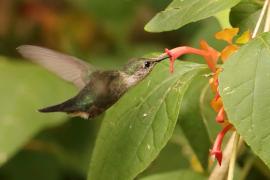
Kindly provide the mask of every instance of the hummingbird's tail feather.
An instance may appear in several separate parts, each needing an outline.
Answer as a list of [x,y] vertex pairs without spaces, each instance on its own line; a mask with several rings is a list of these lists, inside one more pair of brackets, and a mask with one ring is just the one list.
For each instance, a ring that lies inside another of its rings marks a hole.
[[46,107],[38,110],[40,112],[46,113],[51,112],[63,112],[70,113],[74,112],[78,110],[78,107],[74,106],[74,99],[72,99],[74,98],[70,99],[64,102],[59,104]]

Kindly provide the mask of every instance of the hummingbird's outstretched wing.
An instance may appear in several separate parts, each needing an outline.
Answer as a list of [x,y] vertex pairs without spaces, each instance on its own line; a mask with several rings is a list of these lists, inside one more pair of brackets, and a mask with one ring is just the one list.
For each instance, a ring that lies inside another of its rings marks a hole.
[[52,72],[56,74],[65,80],[74,83],[77,87],[81,89],[86,85],[88,81],[88,76],[96,69],[89,64],[75,57],[63,54],[49,49],[37,46],[29,45],[22,45],[17,48],[18,52],[24,57],[30,60],[35,63],[39,64],[47,69]]

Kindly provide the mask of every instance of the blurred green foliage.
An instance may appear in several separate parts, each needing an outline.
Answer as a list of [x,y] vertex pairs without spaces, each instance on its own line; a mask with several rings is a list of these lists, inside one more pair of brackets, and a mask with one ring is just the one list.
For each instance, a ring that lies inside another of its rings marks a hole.
[[[20,58],[16,51],[16,47],[23,44],[32,44],[47,47],[77,56],[100,68],[107,69],[118,68],[131,57],[140,57],[153,52],[161,52],[166,47],[170,48],[182,45],[198,46],[199,39],[205,39],[214,47],[220,50],[224,44],[215,40],[213,34],[221,29],[220,24],[221,19],[209,18],[189,24],[178,30],[156,34],[144,32],[144,25],[158,12],[164,9],[171,2],[162,0],[117,0],[113,1],[99,0],[0,0],[0,78],[1,82],[0,93],[0,180],[32,180],[36,179],[57,180],[83,180],[87,177],[91,155],[103,116],[89,121],[78,118],[70,118],[63,114],[39,114],[36,109],[62,101],[75,94],[75,89],[47,71]],[[177,126],[172,137],[153,162],[137,177],[144,179],[178,178],[181,173],[181,177],[204,179],[202,178],[210,172],[202,170],[200,163],[208,161],[198,154],[202,148],[204,153],[209,146],[209,139],[204,146],[195,146],[190,141],[194,134],[189,134]],[[207,132],[203,131],[201,139],[207,138],[209,133],[211,142],[219,129],[213,120],[214,115],[208,104],[212,96],[208,88],[203,88],[201,107],[202,115],[194,115],[203,119],[205,124],[200,124],[197,128],[206,126]],[[259,0],[259,5],[250,9],[243,9],[240,4],[233,9],[230,17],[232,24],[246,27],[253,19],[261,5]],[[258,174],[263,178],[269,178],[269,170],[256,159],[246,177],[253,177]],[[202,63],[202,59],[195,56],[186,56],[183,58]],[[239,174],[244,174],[242,170],[246,168],[244,164],[239,163]],[[241,11],[245,11],[243,20],[239,21]],[[248,159],[244,151],[241,161]],[[196,97],[190,101],[198,101]],[[110,147],[103,152],[110,151]],[[196,155],[201,157],[196,159]]]

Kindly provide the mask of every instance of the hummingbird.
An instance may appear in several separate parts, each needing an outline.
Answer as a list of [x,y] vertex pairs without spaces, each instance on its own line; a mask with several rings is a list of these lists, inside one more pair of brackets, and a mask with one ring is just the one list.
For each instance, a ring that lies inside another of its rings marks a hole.
[[91,119],[101,114],[115,103],[126,92],[133,86],[137,84],[148,75],[157,63],[169,57],[166,53],[154,58],[142,58],[132,59],[119,70],[99,70],[88,63],[75,57],[71,56],[49,49],[42,47],[30,45],[22,45],[17,48],[18,52],[25,58],[44,67],[48,70],[54,73],[63,79],[74,84],[79,90],[78,94],[71,98],[61,103],[40,109],[38,111],[43,113],[56,112],[63,112],[73,116],[78,116],[85,119]]

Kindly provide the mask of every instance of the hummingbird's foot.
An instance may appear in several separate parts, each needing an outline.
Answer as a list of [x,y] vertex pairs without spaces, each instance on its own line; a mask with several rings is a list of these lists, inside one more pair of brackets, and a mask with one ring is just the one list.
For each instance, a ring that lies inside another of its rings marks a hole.
[[86,112],[78,112],[80,111],[71,113],[68,114],[72,117],[80,117],[84,119],[88,119],[89,118],[89,114]]

